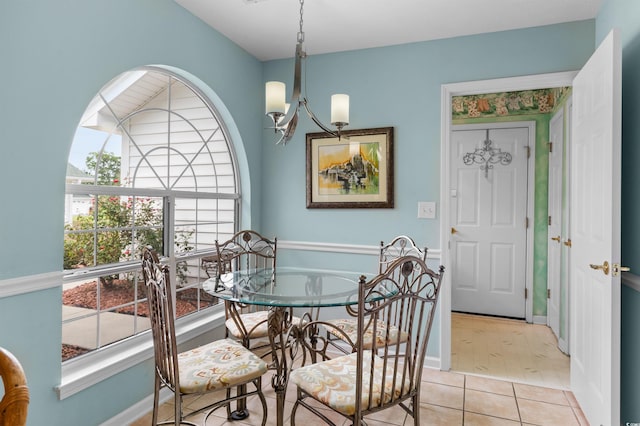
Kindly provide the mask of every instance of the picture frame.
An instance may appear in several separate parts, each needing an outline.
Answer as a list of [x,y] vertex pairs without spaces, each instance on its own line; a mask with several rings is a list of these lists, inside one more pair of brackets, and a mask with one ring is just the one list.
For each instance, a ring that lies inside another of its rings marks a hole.
[[394,163],[393,159],[394,127],[381,127],[368,129],[343,131],[339,138],[326,133],[307,133],[306,138],[306,166],[307,208],[394,208]]

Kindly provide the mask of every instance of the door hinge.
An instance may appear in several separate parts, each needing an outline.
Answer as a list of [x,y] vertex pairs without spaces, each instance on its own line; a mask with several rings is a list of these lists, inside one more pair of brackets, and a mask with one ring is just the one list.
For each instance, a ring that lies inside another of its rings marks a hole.
[[547,298],[550,299],[551,297],[550,289],[547,289]]
[[528,290],[526,287],[524,292],[525,296],[525,299],[529,298],[528,297]]
[[548,147],[549,153],[552,153],[553,151],[553,142],[549,141],[548,143]]
[[529,146],[524,147],[526,148],[527,152],[527,159],[529,159],[531,154],[531,150]]
[[529,220],[527,216],[525,219],[525,229],[528,229],[529,225]]
[[552,224],[552,217],[550,216],[548,216],[548,225],[551,226]]

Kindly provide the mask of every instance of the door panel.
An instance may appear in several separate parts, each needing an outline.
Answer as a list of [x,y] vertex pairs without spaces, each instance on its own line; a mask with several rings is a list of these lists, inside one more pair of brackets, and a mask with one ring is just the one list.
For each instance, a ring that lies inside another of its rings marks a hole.
[[620,139],[621,117],[621,53],[617,31],[612,30],[573,81],[573,100],[571,174],[571,236],[572,240],[570,280],[571,387],[590,424],[618,425],[620,421],[620,277],[611,270],[606,272],[602,267],[605,261],[612,267],[620,262],[620,172],[621,156]]
[[[457,126],[452,133],[451,195],[452,231],[451,241],[452,267],[452,309],[457,311],[524,318],[525,314],[524,290],[526,285],[526,240],[527,182],[528,170],[527,147],[529,143],[529,128],[516,125],[512,128],[486,125],[482,128],[466,130],[467,126]],[[485,146],[487,138],[490,142],[489,147],[511,155],[511,161],[475,162],[468,161],[469,155],[474,154],[476,160],[481,156],[477,153]]]

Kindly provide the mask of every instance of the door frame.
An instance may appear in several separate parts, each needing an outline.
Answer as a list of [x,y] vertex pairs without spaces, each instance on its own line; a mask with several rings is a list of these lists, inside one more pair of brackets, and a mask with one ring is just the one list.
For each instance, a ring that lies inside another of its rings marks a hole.
[[[469,124],[452,125],[450,136],[453,131],[476,130],[489,130],[522,128],[527,129],[528,145],[530,151],[527,160],[527,178],[526,189],[527,193],[526,206],[526,217],[530,219],[529,225],[526,231],[526,235],[525,250],[526,254],[525,265],[526,270],[525,281],[525,290],[532,295],[533,271],[533,225],[535,177],[535,156],[536,134],[536,121],[527,121],[488,122]],[[532,297],[528,297],[525,301],[525,319],[531,323]],[[449,233],[449,239],[447,244],[448,254],[450,256],[450,244],[451,238]],[[453,164],[449,164],[449,179]],[[449,224],[454,228],[457,224],[451,224],[451,218],[449,217]],[[447,211],[451,213],[451,207],[449,203]],[[452,269],[447,269],[450,275],[452,275]],[[447,147],[451,147],[450,142]],[[448,201],[452,198],[448,196]]]
[[[572,86],[577,71],[564,72],[514,77],[445,84],[441,85],[441,133],[440,202],[441,208],[440,223],[441,263],[448,271],[451,265],[449,253],[450,206],[449,201],[450,171],[450,139],[452,127],[452,97],[455,96],[549,88],[553,87]],[[451,368],[451,275],[445,273],[443,279],[443,290],[440,295],[440,369],[446,371]],[[533,295],[526,300],[526,322],[532,322]],[[533,225],[528,230],[528,245],[533,243]],[[530,267],[527,276],[528,285],[532,285],[533,271]],[[530,172],[535,177],[535,164],[530,168]],[[529,202],[528,209],[533,209],[533,202]],[[533,224],[533,214],[528,214]],[[529,253],[533,256],[532,245]]]

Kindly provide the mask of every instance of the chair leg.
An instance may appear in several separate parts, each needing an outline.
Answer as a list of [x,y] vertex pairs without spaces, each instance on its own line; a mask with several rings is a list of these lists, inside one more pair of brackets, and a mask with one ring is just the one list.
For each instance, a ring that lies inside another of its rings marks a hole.
[[419,393],[412,398],[412,413],[414,421],[414,426],[420,426],[420,412]]
[[152,419],[152,425],[155,426],[158,422],[158,416],[159,400],[160,382],[159,378],[156,374],[155,376],[154,391],[154,401]]

